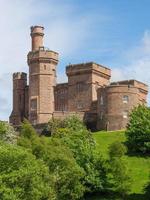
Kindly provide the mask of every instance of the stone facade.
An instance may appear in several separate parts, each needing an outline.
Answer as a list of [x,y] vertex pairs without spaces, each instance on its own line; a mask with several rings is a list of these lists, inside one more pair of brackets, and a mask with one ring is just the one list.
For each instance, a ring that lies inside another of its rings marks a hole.
[[97,107],[98,109],[97,127],[98,129],[109,130],[116,130],[125,129],[129,118],[129,115],[132,109],[139,104],[146,104],[146,98],[148,90],[148,89],[147,85],[135,80],[130,80],[128,81],[124,81],[113,83],[112,83],[108,86],[100,88],[99,88],[97,93],[98,95],[98,102]]
[[111,70],[108,68],[93,62],[69,65],[66,68],[66,74],[68,78],[68,82],[59,84],[56,83],[56,67],[58,63],[58,53],[47,49],[43,45],[44,28],[40,26],[31,27],[31,51],[28,53],[27,60],[29,67],[29,85],[27,85],[27,75],[24,73],[14,73],[13,78],[13,110],[10,117],[10,122],[15,126],[19,126],[22,120],[26,118],[34,125],[44,124],[48,122],[51,117],[64,119],[66,116],[77,115],[84,120],[89,128],[103,130],[101,129],[112,130],[117,130],[125,128],[128,121],[129,112],[131,111],[133,107],[146,102],[148,88],[145,84],[135,80],[123,81],[112,83],[110,83],[111,74]]

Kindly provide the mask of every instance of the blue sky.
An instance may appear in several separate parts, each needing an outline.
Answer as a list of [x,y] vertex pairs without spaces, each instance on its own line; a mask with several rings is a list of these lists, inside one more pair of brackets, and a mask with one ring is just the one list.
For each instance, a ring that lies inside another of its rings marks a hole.
[[28,0],[24,1],[18,0],[0,0],[0,11],[1,15],[0,20],[0,45],[1,43],[0,53],[0,119],[7,120],[12,108],[12,72],[23,71],[28,72],[28,67],[26,61],[26,56],[30,48],[30,26],[35,25],[43,25],[45,28],[45,46],[60,53],[60,61],[57,70],[58,78],[58,82],[62,82],[67,80],[65,74],[65,66],[69,63],[78,63],[92,61],[102,64],[111,68],[112,70],[112,81],[117,80],[134,78],[144,82],[150,85],[150,11],[149,13],[150,4],[150,0],[94,0],[42,0]]

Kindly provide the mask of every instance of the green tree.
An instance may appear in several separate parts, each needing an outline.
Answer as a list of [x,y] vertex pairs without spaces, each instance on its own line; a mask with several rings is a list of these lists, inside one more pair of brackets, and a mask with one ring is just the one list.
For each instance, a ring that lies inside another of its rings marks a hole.
[[150,108],[147,107],[143,105],[139,105],[138,107],[134,108],[130,115],[130,119],[128,124],[127,127],[126,134],[127,140],[127,144],[130,151],[146,153],[149,153],[150,151]]
[[12,126],[9,125],[9,123],[1,121],[0,122],[0,140],[6,142],[6,143],[15,144],[17,140],[18,135],[17,133]]
[[119,193],[123,198],[129,193],[130,189],[131,180],[129,174],[128,165],[125,159],[124,155],[126,151],[126,149],[122,143],[119,142],[115,142],[111,144],[109,148],[109,156],[110,176],[110,181],[113,185],[113,190]]
[[53,178],[49,173],[48,167],[40,160],[36,160],[35,156],[20,147],[11,145],[1,144],[0,147],[0,199],[5,200],[43,200],[55,200],[56,198],[55,193],[53,187]]
[[52,138],[59,138],[71,151],[72,152],[75,159],[78,164],[85,172],[85,176],[83,180],[83,184],[85,185],[86,189],[86,191],[91,192],[101,191],[105,190],[105,186],[107,181],[106,176],[105,160],[99,155],[97,155],[96,150],[95,142],[92,135],[90,131],[88,131],[83,123],[80,119],[75,116],[72,117],[66,118],[63,122],[61,127],[57,128],[57,130],[52,136]]
[[41,137],[38,136],[33,128],[29,123],[30,122],[25,121],[22,125],[21,132],[21,136],[19,140],[18,141],[18,145],[22,146],[28,149],[35,155],[37,159],[43,160],[44,162],[49,168],[50,173],[53,175],[54,181],[54,186],[57,200],[62,199],[62,200],[71,199],[73,200],[78,199],[84,195],[85,188],[84,187],[81,180],[84,178],[84,171],[76,162],[71,151],[70,150],[59,138],[48,138],[43,136]]
[[122,142],[116,141],[110,145],[109,148],[109,155],[111,159],[115,157],[120,158],[125,155],[125,154],[127,151],[127,150],[126,146],[121,143]]
[[149,181],[145,187],[144,189],[145,193],[145,199],[149,199],[150,195],[150,175],[149,177]]

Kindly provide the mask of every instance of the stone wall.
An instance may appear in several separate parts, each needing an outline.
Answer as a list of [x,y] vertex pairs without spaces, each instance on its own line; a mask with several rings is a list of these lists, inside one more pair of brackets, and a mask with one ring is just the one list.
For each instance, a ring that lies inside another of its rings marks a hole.
[[97,129],[112,130],[116,130],[125,129],[129,118],[129,115],[133,108],[139,104],[146,101],[146,98],[141,98],[141,92],[138,84],[126,84],[126,82],[113,83],[109,86],[98,89],[98,107],[97,105],[98,113]]
[[68,111],[68,83],[64,83],[60,84],[57,84],[54,88],[54,97],[55,107],[55,111]]

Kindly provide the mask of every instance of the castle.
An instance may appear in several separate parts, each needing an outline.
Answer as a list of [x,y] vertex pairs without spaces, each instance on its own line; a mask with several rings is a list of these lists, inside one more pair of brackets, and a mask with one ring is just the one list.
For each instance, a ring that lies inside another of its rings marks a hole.
[[101,65],[91,62],[79,64],[68,65],[66,68],[66,74],[68,78],[68,82],[66,83],[57,84],[56,79],[56,67],[58,63],[58,53],[47,49],[43,45],[44,27],[40,26],[33,26],[31,29],[32,49],[27,56],[27,60],[29,67],[29,85],[27,85],[27,74],[22,72],[13,73],[13,109],[10,118],[10,123],[18,127],[25,117],[34,125],[45,124],[52,118],[59,118],[64,119],[64,118],[75,114],[85,121],[87,125],[90,128],[101,130],[117,130],[124,129],[128,121],[129,114],[133,107],[139,104],[146,104],[146,102],[148,91],[148,86],[145,84],[136,80],[128,80],[110,83],[111,73],[110,69]]

